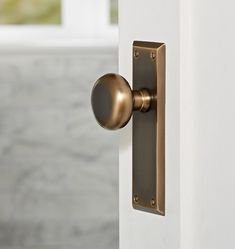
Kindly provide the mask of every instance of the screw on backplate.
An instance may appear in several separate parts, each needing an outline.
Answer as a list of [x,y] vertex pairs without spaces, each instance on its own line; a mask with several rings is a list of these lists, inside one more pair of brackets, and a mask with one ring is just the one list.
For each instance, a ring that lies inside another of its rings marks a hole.
[[153,60],[157,59],[156,58],[156,53],[152,51],[150,54],[150,58]]
[[156,203],[155,199],[151,199],[150,203],[153,208],[156,204]]
[[139,202],[139,198],[136,194],[133,199],[134,201],[134,203],[138,203]]
[[134,50],[134,57],[137,58],[139,57],[139,51],[138,50]]

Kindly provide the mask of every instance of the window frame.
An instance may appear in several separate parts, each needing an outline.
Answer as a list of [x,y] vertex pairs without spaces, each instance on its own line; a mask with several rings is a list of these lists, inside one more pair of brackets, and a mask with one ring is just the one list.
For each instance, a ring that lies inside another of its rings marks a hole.
[[87,46],[94,45],[117,45],[118,39],[118,25],[111,24],[110,19],[110,5],[109,0],[101,0],[97,1],[91,0],[62,0],[61,7],[62,12],[61,14],[62,24],[60,25],[0,25],[0,44],[4,44],[8,45],[15,44],[35,45],[42,44],[42,45],[51,44],[65,45],[67,44]]

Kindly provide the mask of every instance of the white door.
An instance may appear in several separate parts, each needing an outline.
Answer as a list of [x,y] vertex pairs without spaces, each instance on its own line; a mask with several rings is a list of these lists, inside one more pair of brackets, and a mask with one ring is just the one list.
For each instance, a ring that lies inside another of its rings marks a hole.
[[120,211],[120,249],[178,249],[233,249],[235,242],[234,230],[235,222],[235,172],[234,168],[235,164],[234,154],[235,142],[235,82],[234,71],[235,51],[234,47],[235,39],[234,23],[235,25],[234,5],[233,1],[205,0],[151,0],[147,1],[137,0],[119,0],[119,25],[120,29],[119,58],[119,71],[130,83],[132,79],[132,40],[139,40],[163,42],[166,44],[166,207],[166,216],[161,216],[134,210],[132,206],[132,149],[131,122],[121,131],[119,167]]

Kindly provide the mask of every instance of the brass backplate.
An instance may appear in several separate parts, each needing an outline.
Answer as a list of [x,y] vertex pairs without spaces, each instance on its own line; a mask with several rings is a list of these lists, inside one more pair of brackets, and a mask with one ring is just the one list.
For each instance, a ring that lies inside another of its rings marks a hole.
[[146,113],[134,111],[133,115],[133,195],[132,202],[135,209],[158,214],[161,215],[165,215],[165,44],[152,42],[134,41],[133,46],[133,90],[137,90],[145,88],[151,91],[152,95],[151,109]]

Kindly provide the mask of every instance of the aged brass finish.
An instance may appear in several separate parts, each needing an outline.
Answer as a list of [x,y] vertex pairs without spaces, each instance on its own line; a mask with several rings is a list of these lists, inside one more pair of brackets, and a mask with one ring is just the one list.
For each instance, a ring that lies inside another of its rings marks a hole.
[[134,91],[133,92],[133,110],[137,111],[146,112],[149,110],[151,103],[152,97],[150,92],[146,89],[140,89],[142,90]]
[[[134,112],[133,117],[133,182],[133,197],[138,195],[138,202],[132,201],[133,208],[162,215],[165,215],[165,45],[162,43],[158,43],[135,41],[133,45],[133,90],[142,89],[148,89],[154,97],[151,102],[151,107],[149,111],[144,114],[139,112]],[[134,56],[138,53],[138,57]]]
[[128,123],[133,113],[133,140],[132,149],[133,155],[132,206],[136,209],[161,215],[165,215],[165,43],[160,43],[136,41],[133,44],[133,89],[132,91],[127,81],[121,76],[117,74],[106,74],[97,80],[92,90],[91,101],[94,114],[99,124],[106,129],[115,130],[123,127]]
[[133,201],[136,203],[138,203],[139,199],[138,196],[134,196]]
[[92,93],[91,99],[93,111],[96,118],[99,124],[103,127],[107,129],[113,130],[121,128],[125,126],[128,122],[131,117],[133,111],[137,111],[144,112],[148,111],[151,103],[151,94],[145,89],[143,89],[132,91],[127,81],[121,76],[117,74],[106,74],[97,80],[93,88]]

